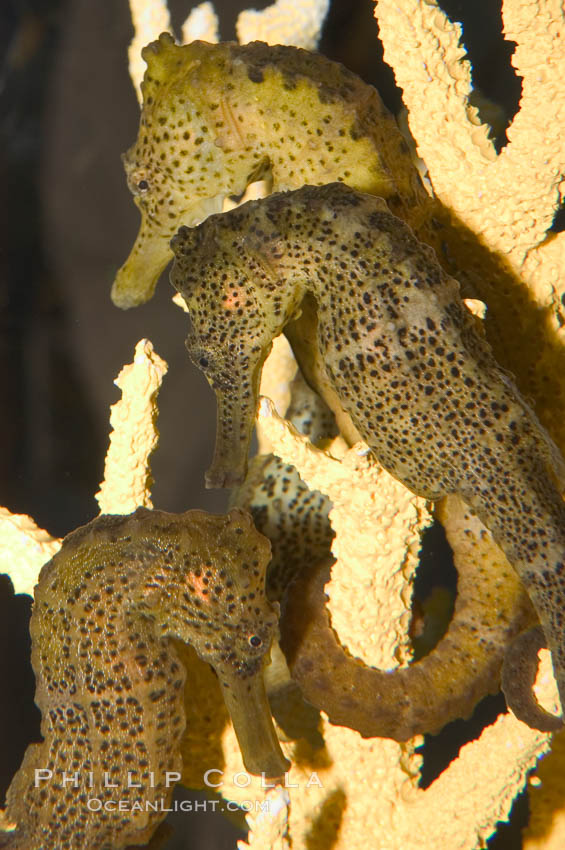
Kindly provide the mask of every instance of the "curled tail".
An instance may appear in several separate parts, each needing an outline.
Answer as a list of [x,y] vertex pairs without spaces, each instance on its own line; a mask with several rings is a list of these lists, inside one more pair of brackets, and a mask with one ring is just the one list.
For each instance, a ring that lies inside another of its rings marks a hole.
[[542,627],[537,626],[522,633],[513,641],[506,653],[503,665],[501,684],[507,703],[517,717],[531,727],[544,732],[551,732],[558,731],[563,725],[563,719],[544,710],[537,701],[534,694],[533,687],[538,667],[537,653],[547,645]]
[[[294,679],[298,682],[307,700],[327,713],[331,722],[358,730],[364,737],[389,737],[401,742],[421,733],[437,733],[450,721],[470,715],[478,701],[486,695],[498,691],[502,661],[508,642],[532,620],[532,610],[519,590],[504,596],[505,581],[498,572],[486,568],[477,572],[475,567],[459,569],[458,592],[453,618],[447,633],[427,656],[405,668],[388,672],[371,667],[350,656],[340,644],[330,623],[324,590],[330,571],[327,562],[301,577],[290,586],[281,623],[281,643]],[[492,616],[493,608],[497,608],[497,616]]]

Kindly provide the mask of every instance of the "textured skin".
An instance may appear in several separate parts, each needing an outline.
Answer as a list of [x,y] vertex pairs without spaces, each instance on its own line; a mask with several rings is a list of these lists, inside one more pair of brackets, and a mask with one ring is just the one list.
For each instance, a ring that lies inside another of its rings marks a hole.
[[[265,695],[261,671],[277,624],[277,612],[264,596],[264,573],[271,553],[268,541],[256,531],[247,512],[235,509],[226,516],[213,516],[197,510],[178,515],[140,508],[130,516],[102,516],[67,536],[60,551],[43,567],[36,590],[31,624],[32,660],[37,682],[36,701],[41,710],[43,743],[30,745],[8,792],[6,818],[18,825],[7,846],[24,850],[92,850],[146,844],[164,815],[175,785],[166,788],[166,772],[181,772],[180,739],[184,729],[184,669],[169,638],[174,637],[193,645],[201,657],[215,667],[250,771],[278,776],[289,766],[279,749]],[[93,798],[141,804],[141,811],[89,811],[87,801]],[[34,786],[35,768],[53,770],[53,778]],[[78,787],[63,783],[63,774],[78,774]],[[160,804],[157,812],[145,811],[147,801]]]
[[328,513],[332,505],[328,498],[318,491],[310,490],[301,479],[295,467],[285,463],[275,455],[259,455],[251,459],[249,471],[244,484],[235,494],[234,504],[245,506],[251,513],[256,527],[271,541],[272,559],[268,569],[266,586],[268,599],[280,601],[290,582],[321,557],[328,556],[334,534],[329,523]]
[[210,214],[221,211],[224,197],[242,194],[249,183],[271,173],[273,191],[298,188],[306,183],[321,185],[337,180],[387,199],[391,209],[417,227],[431,203],[414,166],[407,145],[375,89],[342,66],[314,53],[288,46],[269,46],[259,41],[244,45],[195,43],[178,47],[167,33],[142,51],[148,65],[143,84],[143,108],[138,139],[123,157],[128,183],[142,217],[139,234],[129,257],[117,275],[112,291],[113,302],[124,309],[144,302],[152,296],[158,277],[172,257],[168,242],[181,224],[192,226]]
[[351,420],[351,431],[364,437],[383,466],[418,495],[433,501],[455,492],[479,515],[518,572],[537,611],[550,647],[561,697],[565,704],[564,578],[565,510],[558,487],[564,480],[564,465],[561,456],[506,373],[501,370],[460,298],[458,284],[443,272],[430,248],[419,243],[407,226],[388,211],[385,202],[336,183],[279,194],[209,219],[195,229],[182,228],[171,243],[176,258],[170,279],[188,304],[193,326],[186,345],[195,364],[204,371],[218,398],[218,429],[214,462],[207,476],[208,486],[231,486],[243,479],[256,409],[261,368],[273,338],[285,329],[305,375],[342,420]]

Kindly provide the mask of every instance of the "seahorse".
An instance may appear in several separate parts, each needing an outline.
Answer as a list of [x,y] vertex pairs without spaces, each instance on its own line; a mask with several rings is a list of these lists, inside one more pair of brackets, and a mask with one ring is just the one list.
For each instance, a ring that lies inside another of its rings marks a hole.
[[382,200],[337,183],[277,194],[210,218],[195,228],[183,227],[170,243],[176,256],[170,279],[188,304],[192,325],[186,344],[192,361],[203,371],[217,396],[218,422],[214,460],[207,474],[207,486],[233,486],[244,478],[262,367],[275,336],[285,331],[304,375],[335,413],[341,432],[351,441],[363,438],[384,467],[416,494],[432,501],[457,493],[489,529],[522,580],[539,617],[551,652],[561,699],[565,705],[564,579],[565,509],[559,490],[565,479],[565,462],[506,372],[499,367],[461,299],[457,282],[443,271],[430,247],[419,242],[406,224],[392,214]]
[[[370,666],[346,653],[330,623],[325,605],[324,584],[330,573],[332,532],[329,516],[332,504],[323,494],[308,489],[295,468],[271,454],[252,457],[244,483],[230,493],[230,503],[250,510],[257,528],[271,540],[272,558],[267,573],[267,595],[274,600],[283,600],[280,644],[290,668],[286,681],[279,663],[275,676],[267,677],[268,698],[278,723],[292,738],[304,736],[317,720],[298,699],[297,684],[310,704],[324,710],[330,722],[355,729],[366,737],[389,737],[402,742],[422,733],[437,733],[451,720],[469,717],[482,697],[499,690],[502,663],[509,644],[522,631],[537,621],[519,580],[480,523],[456,497],[447,497],[438,512],[449,542],[455,543],[455,563],[458,573],[456,606],[445,634],[431,652],[407,667],[387,672]],[[336,432],[326,404],[306,384],[299,373],[291,385],[291,401],[286,418],[315,444]],[[531,690],[518,678],[520,695]]]
[[238,508],[221,517],[194,510],[179,515],[139,508],[130,516],[102,515],[66,537],[60,551],[42,568],[35,594],[31,624],[32,662],[36,678],[36,702],[41,710],[43,743],[30,745],[9,789],[4,820],[17,824],[15,831],[2,836],[11,850],[99,850],[145,844],[163,818],[181,769],[180,740],[185,726],[184,693],[185,672],[170,638],[175,637],[189,644],[216,670],[248,771],[279,778],[289,766],[278,743],[265,693],[262,675],[278,620],[277,608],[265,599],[265,572],[270,556],[270,543],[254,527],[249,513]]
[[[142,83],[143,103],[138,139],[123,157],[130,190],[141,213],[141,227],[129,257],[117,274],[112,290],[112,299],[117,306],[128,309],[152,297],[158,277],[173,257],[168,243],[181,224],[191,226],[221,209],[225,197],[242,195],[248,184],[270,173],[273,191],[298,188],[305,183],[324,184],[339,180],[361,190],[385,197],[393,211],[417,227],[431,215],[432,200],[422,185],[405,140],[377,93],[346,68],[322,56],[291,46],[270,46],[261,42],[239,45],[233,43],[176,45],[166,32],[141,52],[148,66]],[[431,239],[435,238],[435,229],[427,229]]]

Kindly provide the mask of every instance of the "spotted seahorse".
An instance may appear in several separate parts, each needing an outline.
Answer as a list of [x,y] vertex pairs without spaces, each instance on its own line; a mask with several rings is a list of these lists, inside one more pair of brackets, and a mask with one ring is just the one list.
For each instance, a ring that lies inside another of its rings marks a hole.
[[[244,483],[233,491],[229,502],[250,510],[257,528],[271,540],[272,558],[266,575],[269,599],[284,600],[280,641],[294,680],[285,679],[280,663],[267,680],[269,700],[278,723],[292,738],[306,736],[318,720],[299,701],[296,682],[311,704],[324,710],[330,721],[356,730],[366,737],[389,737],[401,742],[422,733],[437,733],[451,720],[469,717],[482,697],[499,690],[501,667],[509,644],[522,630],[535,623],[535,615],[517,577],[482,526],[457,497],[448,497],[438,513],[449,542],[453,544],[458,577],[455,609],[445,634],[431,652],[407,667],[389,671],[373,668],[343,651],[325,608],[324,584],[330,573],[332,532],[329,515],[333,504],[321,492],[309,490],[294,467],[272,454],[253,456]],[[299,373],[291,385],[291,402],[285,417],[315,445],[336,431],[323,400],[306,385]],[[529,691],[521,685],[519,694]]]
[[406,142],[376,91],[344,67],[317,54],[289,46],[269,46],[259,41],[244,45],[197,42],[179,47],[167,32],[141,52],[148,66],[142,83],[143,103],[138,140],[123,157],[128,183],[141,214],[141,228],[129,257],[117,274],[112,291],[113,303],[125,309],[149,300],[161,273],[172,258],[169,241],[181,224],[192,226],[214,212],[220,212],[224,198],[242,194],[248,184],[270,173],[273,191],[298,188],[306,183],[319,185],[339,180],[363,191],[386,198],[391,209],[417,227],[428,215],[432,201],[422,185]]
[[[104,850],[146,843],[164,816],[181,769],[180,740],[185,726],[184,691],[185,671],[169,638],[174,637],[192,645],[217,673],[248,771],[278,777],[289,767],[276,737],[263,685],[263,669],[277,624],[277,609],[265,598],[264,581],[271,550],[268,540],[255,529],[248,513],[238,508],[221,517],[194,510],[178,515],[140,508],[130,516],[101,516],[66,537],[60,551],[43,567],[36,589],[31,623],[32,661],[36,678],[36,701],[41,710],[43,743],[29,745],[22,764],[9,789],[4,820],[17,824],[15,831],[2,837],[13,850]],[[104,805],[117,799],[125,808]]]
[[203,371],[216,394],[218,410],[217,440],[213,464],[207,474],[208,486],[231,486],[243,480],[257,405],[261,371],[273,338],[285,330],[305,376],[334,411],[340,428],[351,440],[362,437],[385,468],[416,494],[432,501],[457,493],[489,529],[519,575],[536,610],[551,652],[561,699],[565,705],[564,555],[565,551],[565,508],[559,492],[565,477],[564,460],[505,371],[500,368],[461,299],[457,282],[442,271],[431,248],[420,243],[406,224],[390,213],[384,201],[337,183],[273,195],[209,219],[194,229],[183,227],[171,243],[176,258],[170,278],[188,305],[192,326],[186,345],[193,362]]

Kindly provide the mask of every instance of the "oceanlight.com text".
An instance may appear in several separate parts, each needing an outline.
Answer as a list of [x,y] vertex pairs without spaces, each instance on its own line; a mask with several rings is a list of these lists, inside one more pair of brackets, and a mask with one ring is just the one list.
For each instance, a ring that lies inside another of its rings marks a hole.
[[212,800],[173,800],[169,803],[163,798],[151,801],[111,800],[102,800],[95,797],[89,799],[86,804],[89,811],[94,812],[104,811],[108,813],[117,812],[160,812],[164,813],[177,812],[235,812],[240,810],[270,813],[272,801],[266,800],[261,801],[244,800],[239,802]]

